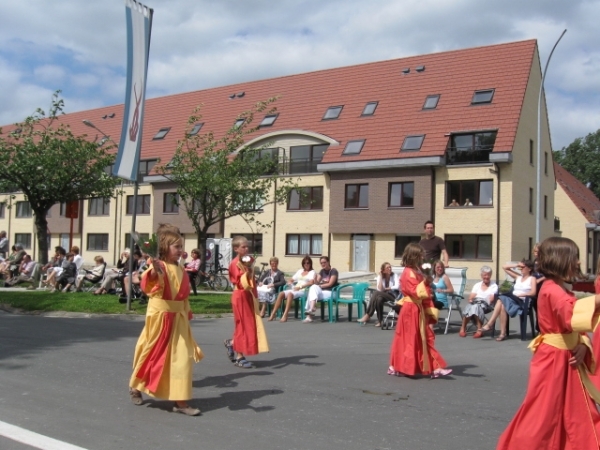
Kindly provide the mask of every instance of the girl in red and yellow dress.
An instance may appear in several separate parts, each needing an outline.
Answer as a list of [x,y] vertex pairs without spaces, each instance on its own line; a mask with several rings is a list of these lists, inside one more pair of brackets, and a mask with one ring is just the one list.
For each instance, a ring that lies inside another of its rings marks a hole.
[[447,364],[438,351],[434,348],[435,336],[429,325],[437,323],[438,317],[438,311],[433,305],[430,285],[432,280],[431,276],[425,277],[419,269],[423,263],[424,251],[417,243],[409,243],[405,248],[402,258],[402,263],[405,267],[402,274],[400,284],[403,298],[400,302],[401,308],[391,349],[390,362],[387,374],[399,376],[405,375],[412,376],[419,374],[431,374],[432,378],[449,375],[453,370],[446,368]]
[[172,411],[192,416],[199,415],[201,410],[189,406],[187,402],[191,397],[193,361],[197,362],[204,356],[193,338],[189,322],[192,316],[189,304],[190,285],[188,275],[178,262],[182,254],[182,239],[175,227],[162,225],[158,232],[159,259],[149,259],[149,268],[142,274],[141,287],[149,297],[145,325],[136,345],[133,364],[134,369],[130,382],[130,396],[133,403],[139,406],[142,402],[141,391],[152,397],[176,401]]
[[539,248],[539,268],[546,278],[538,296],[538,320],[541,334],[533,340],[529,347],[534,353],[530,366],[530,372],[526,395],[520,408],[502,435],[497,446],[498,450],[527,450],[600,449],[600,416],[596,406],[600,399],[600,393],[588,376],[595,371],[595,362],[587,333],[597,324],[600,310],[600,295],[592,296],[578,300],[563,284],[579,275],[579,249],[573,241],[566,238],[552,237],[543,241]]
[[234,318],[234,333],[232,339],[228,339],[224,342],[229,359],[238,367],[247,368],[253,368],[252,364],[246,359],[244,355],[253,355],[269,351],[266,335],[260,314],[254,277],[253,265],[254,259],[248,255],[248,240],[242,236],[235,236],[232,241],[232,247],[237,254],[229,266],[229,277],[234,289],[231,299]]

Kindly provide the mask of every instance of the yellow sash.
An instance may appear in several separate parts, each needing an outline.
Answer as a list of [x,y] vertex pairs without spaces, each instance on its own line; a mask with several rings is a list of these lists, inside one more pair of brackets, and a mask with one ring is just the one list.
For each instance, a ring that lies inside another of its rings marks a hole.
[[430,371],[428,349],[427,344],[426,329],[427,325],[425,312],[423,307],[421,299],[413,299],[407,296],[406,296],[401,299],[401,303],[412,303],[416,305],[419,309],[420,313],[419,324],[419,329],[422,342],[423,354],[423,372],[427,373]]
[[589,368],[584,364],[577,365],[577,368],[581,383],[590,396],[596,403],[600,404],[600,392],[595,386],[588,375],[595,371],[595,359],[593,355],[591,343],[588,337],[576,332],[562,334],[540,334],[533,340],[528,347],[535,353],[540,345],[543,343],[562,350],[571,350],[581,343],[588,347],[589,351],[592,356],[592,362]]
[[[257,333],[258,347],[259,353],[265,353],[270,351],[267,338],[262,319],[260,316],[260,308],[258,300],[254,294],[254,288],[255,284],[252,272],[251,274],[245,273],[242,275],[240,280],[243,288],[243,290],[250,292],[253,299],[255,320]],[[239,290],[236,286],[235,290]]]

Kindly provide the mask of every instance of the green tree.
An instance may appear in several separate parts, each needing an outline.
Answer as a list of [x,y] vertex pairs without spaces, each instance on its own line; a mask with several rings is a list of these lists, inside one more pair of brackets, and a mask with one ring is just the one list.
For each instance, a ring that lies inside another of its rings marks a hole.
[[594,193],[600,199],[600,129],[593,133],[591,133],[583,138],[577,138],[570,144],[561,150],[553,152],[554,159],[559,165],[568,171],[584,184],[586,184]]
[[[196,231],[198,248],[203,256],[209,228],[228,218],[240,216],[252,227],[267,227],[271,224],[260,222],[259,215],[265,205],[285,202],[289,193],[296,185],[290,177],[280,176],[282,165],[278,159],[277,153],[265,150],[269,146],[251,147],[245,145],[246,136],[256,131],[258,127],[251,126],[256,113],[272,114],[277,110],[271,106],[276,99],[272,98],[257,104],[250,110],[239,115],[235,123],[223,137],[217,139],[212,132],[192,135],[190,133],[196,123],[201,121],[200,107],[196,108],[188,120],[187,130],[185,138],[179,141],[174,157],[166,164],[157,167],[158,172],[177,185],[178,204],[186,213]],[[205,262],[202,257],[203,268]]]
[[85,136],[74,136],[69,127],[60,123],[60,116],[63,112],[64,102],[59,97],[60,91],[56,91],[52,98],[52,103],[47,116],[43,110],[38,108],[35,113],[19,123],[10,132],[4,133],[0,128],[0,192],[22,192],[31,205],[34,216],[39,249],[38,261],[45,264],[48,260],[47,213],[53,204],[97,197],[113,197],[119,180],[106,173],[106,168],[114,162],[115,154],[108,154],[112,146],[100,147],[97,143],[88,141]]

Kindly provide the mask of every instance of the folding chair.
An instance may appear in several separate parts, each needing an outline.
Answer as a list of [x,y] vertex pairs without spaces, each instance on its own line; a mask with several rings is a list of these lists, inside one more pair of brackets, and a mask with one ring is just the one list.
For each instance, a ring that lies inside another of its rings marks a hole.
[[[464,294],[467,278],[466,274],[467,272],[467,268],[450,268],[450,267],[445,270],[446,275],[450,278],[454,291],[452,294],[448,294],[448,308],[447,306],[448,313],[445,322],[445,329],[444,334],[447,334],[450,323],[451,316],[453,311],[458,311],[461,321],[463,317],[461,308],[460,307],[460,301],[464,299]],[[438,329],[441,325],[438,321]]]

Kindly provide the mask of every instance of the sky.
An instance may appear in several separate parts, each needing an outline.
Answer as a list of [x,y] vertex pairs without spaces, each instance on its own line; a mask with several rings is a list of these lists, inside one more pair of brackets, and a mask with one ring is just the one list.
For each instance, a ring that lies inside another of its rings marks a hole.
[[[554,51],[545,82],[553,149],[558,150],[600,128],[600,0],[246,0],[144,0],[144,4],[154,9],[147,90],[147,98],[311,71],[457,49],[531,39],[538,39],[541,61],[544,66],[552,48],[564,29],[568,30]],[[123,0],[81,2],[73,0],[0,0],[0,124],[10,124],[22,120],[40,107],[47,111],[53,91],[61,90],[66,113],[123,103],[125,93],[126,57],[125,5]]]

